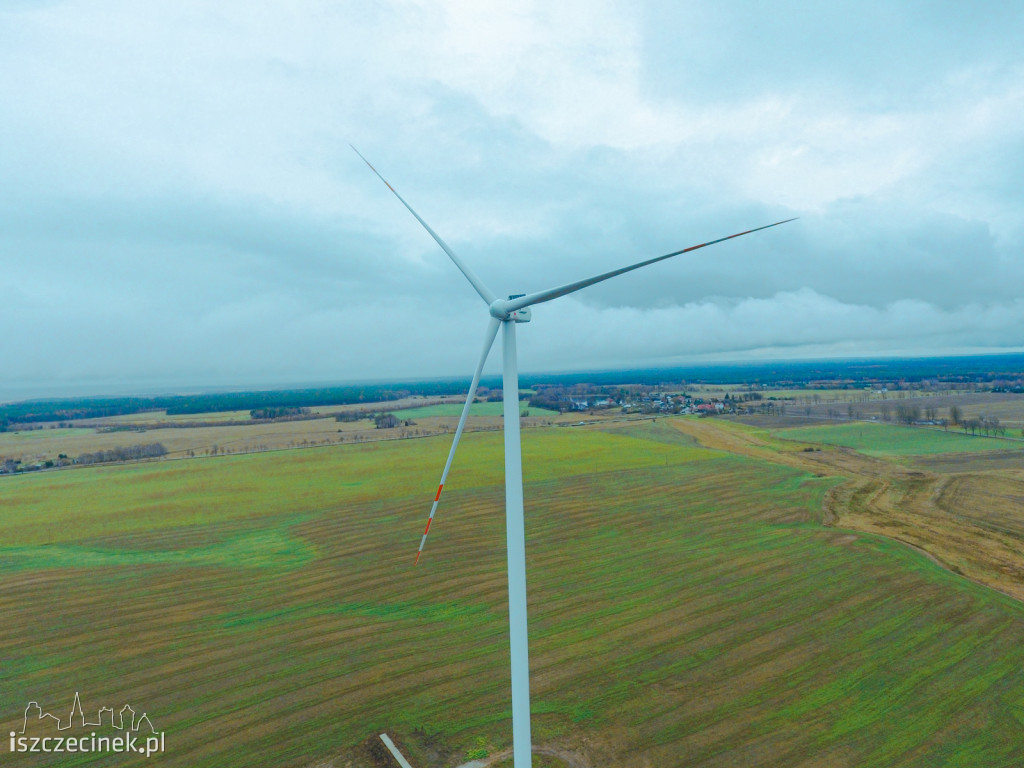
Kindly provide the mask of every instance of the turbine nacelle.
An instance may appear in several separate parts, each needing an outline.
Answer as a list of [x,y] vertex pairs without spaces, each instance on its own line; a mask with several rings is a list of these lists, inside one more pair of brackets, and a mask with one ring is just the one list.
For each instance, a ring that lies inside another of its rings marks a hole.
[[517,308],[511,303],[516,299],[522,298],[527,294],[516,294],[509,296],[508,300],[497,299],[489,304],[489,312],[492,317],[499,320],[511,320],[518,323],[523,323],[530,322],[532,315],[530,307],[521,307]]

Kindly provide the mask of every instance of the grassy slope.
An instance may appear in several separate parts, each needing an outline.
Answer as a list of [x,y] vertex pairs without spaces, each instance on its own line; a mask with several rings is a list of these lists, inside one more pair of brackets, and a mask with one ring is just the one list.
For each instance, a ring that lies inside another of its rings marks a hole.
[[[8,478],[1,485],[0,537],[19,552],[0,553],[1,722],[14,728],[28,699],[56,709],[81,690],[86,707],[131,700],[168,731],[165,765],[308,765],[387,728],[403,736],[425,768],[424,732],[461,754],[479,743],[508,746],[509,728],[500,434],[467,435],[424,560],[414,571],[411,558],[447,443],[440,439]],[[616,435],[578,429],[524,432],[535,741],[588,739],[590,753],[616,765],[1017,765],[1024,757],[1024,612],[1018,604],[953,576],[888,540],[820,528],[813,523],[829,483],[788,468],[696,448],[657,425]],[[77,546],[101,560],[68,558]],[[83,755],[60,765],[99,764]]]

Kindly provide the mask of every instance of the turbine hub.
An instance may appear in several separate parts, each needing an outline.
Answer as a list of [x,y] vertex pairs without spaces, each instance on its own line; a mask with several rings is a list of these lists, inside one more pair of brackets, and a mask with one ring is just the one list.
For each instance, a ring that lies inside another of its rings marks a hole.
[[508,312],[506,308],[508,301],[500,299],[495,299],[489,306],[489,312],[491,316],[502,321],[508,319]]
[[510,295],[508,300],[497,299],[490,304],[490,312],[491,316],[503,321],[511,320],[518,323],[523,323],[530,322],[532,314],[529,307],[522,308],[510,311],[509,304],[514,299],[520,298],[526,294],[518,294],[514,295]]

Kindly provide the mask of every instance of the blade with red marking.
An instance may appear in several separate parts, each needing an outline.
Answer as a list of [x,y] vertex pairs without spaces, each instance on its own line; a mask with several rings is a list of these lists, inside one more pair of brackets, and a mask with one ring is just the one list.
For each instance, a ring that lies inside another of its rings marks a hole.
[[430,527],[435,515],[446,479],[453,461],[454,456],[467,419],[470,408],[475,396],[482,370],[494,341],[501,321],[495,318],[491,318],[486,334],[485,343],[471,383],[469,392],[460,417],[453,441],[429,515],[428,520],[416,556],[414,565],[418,563],[426,542]]
[[462,273],[485,302],[489,305],[495,301],[496,297],[479,278],[454,252],[440,236],[434,231],[376,169],[354,146],[350,144],[353,150],[391,191],[395,196],[417,220],[443,250]]
[[619,275],[683,254],[739,237],[796,220],[792,218],[696,245],[650,259],[566,285],[530,294],[503,303],[503,309],[510,312],[560,297]]

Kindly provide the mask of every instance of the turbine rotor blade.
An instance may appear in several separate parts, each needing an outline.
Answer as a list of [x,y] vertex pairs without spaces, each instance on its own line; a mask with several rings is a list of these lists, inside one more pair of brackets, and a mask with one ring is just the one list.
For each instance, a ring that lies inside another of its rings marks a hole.
[[356,153],[392,192],[426,230],[463,274],[483,300],[489,305],[495,301],[496,297],[470,268],[461,260],[445,242],[419,215],[356,148],[349,144]]
[[506,312],[512,312],[530,306],[548,301],[577,291],[589,286],[628,272],[689,252],[735,238],[792,221],[800,217],[795,217],[700,244],[637,263],[576,282],[547,290],[533,293],[511,300],[502,303],[501,308]]
[[495,318],[491,318],[486,334],[483,350],[472,379],[468,395],[461,414],[451,448],[450,449],[435,498],[431,507],[427,523],[416,556],[414,565],[418,563],[426,542],[428,533],[436,512],[446,478],[448,474],[473,401],[475,396],[482,370],[502,321]]

